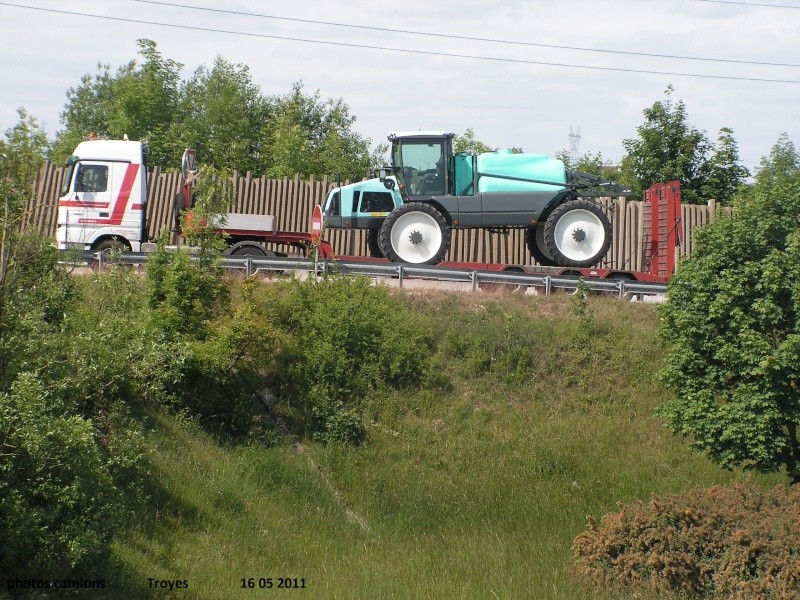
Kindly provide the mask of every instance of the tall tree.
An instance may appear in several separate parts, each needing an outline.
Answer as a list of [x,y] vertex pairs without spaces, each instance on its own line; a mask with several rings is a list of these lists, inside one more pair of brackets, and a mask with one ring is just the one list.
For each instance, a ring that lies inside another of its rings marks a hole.
[[66,104],[61,114],[64,129],[58,133],[52,159],[62,162],[91,131],[102,137],[140,139],[148,143],[150,164],[168,167],[178,166],[183,148],[194,145],[201,161],[222,168],[278,177],[299,175],[338,176],[343,179],[360,179],[381,165],[388,147],[385,143],[371,152],[371,142],[352,129],[356,118],[343,100],[322,99],[319,91],[312,94],[305,93],[301,82],[294,84],[290,94],[266,98],[254,83],[247,66],[228,62],[218,56],[211,68],[200,66],[186,82],[180,81],[181,64],[163,57],[153,40],[138,40],[140,60],[133,60],[113,73],[109,65],[99,65],[96,75],[85,74],[79,85],[68,90]]
[[54,159],[61,160],[66,158],[78,142],[92,132],[99,136],[120,139],[125,135],[148,142],[150,163],[159,165],[176,164],[180,156],[172,139],[172,125],[175,120],[179,103],[179,91],[181,64],[163,57],[152,40],[141,39],[137,42],[142,62],[132,61],[122,67],[112,76],[109,65],[98,65],[98,73],[93,77],[87,73],[77,88],[70,88],[67,93],[68,101],[60,116],[65,129],[58,133],[54,153]]
[[800,483],[800,281],[800,153],[785,134],[762,162],[753,189],[736,197],[731,215],[722,214],[711,224],[695,231],[695,252],[682,264],[670,283],[666,303],[662,308],[660,332],[670,347],[662,374],[665,382],[675,393],[675,398],[659,408],[670,429],[689,438],[692,447],[705,452],[725,467],[739,465],[767,472],[785,468],[792,482]]
[[[18,113],[19,120],[15,125],[5,131],[4,139],[0,139],[0,200],[3,204],[0,208],[0,289],[5,290],[6,274],[15,239],[19,231],[19,220],[23,206],[32,194],[34,181],[49,151],[49,142],[46,134],[35,118],[28,115],[24,108],[19,108]],[[5,296],[4,292],[0,302]]]
[[297,174],[304,176],[335,176],[345,180],[359,180],[368,175],[377,167],[381,166],[382,158],[388,147],[384,144],[370,153],[370,140],[355,132],[352,127],[357,117],[350,115],[349,106],[341,99],[322,100],[319,90],[312,94],[304,93],[302,82],[296,82],[288,95],[272,98],[275,118],[270,127],[264,159],[267,174],[273,177],[282,177]]
[[697,129],[688,122],[686,106],[682,100],[673,103],[672,96],[674,89],[670,84],[665,92],[665,100],[656,102],[649,108],[644,109],[645,122],[637,128],[638,137],[624,140],[623,145],[627,153],[621,164],[621,180],[640,196],[651,184],[672,180],[680,180],[682,185],[682,198],[689,203],[704,203],[712,197],[726,204],[747,176],[747,171],[738,165],[738,151],[730,129],[724,128],[720,133],[720,147],[717,151],[703,132]]
[[741,165],[738,150],[738,146],[733,136],[733,131],[729,128],[725,127],[720,130],[714,153],[706,164],[706,181],[700,192],[702,198],[718,200],[724,204],[729,204],[750,174],[749,170]]
[[468,128],[463,135],[456,135],[453,141],[454,152],[458,153],[465,152],[477,154],[496,151],[498,149],[489,146],[483,142],[476,139],[474,131],[472,128]]
[[259,172],[264,150],[263,140],[267,137],[267,126],[272,118],[272,107],[252,80],[249,68],[245,65],[229,63],[221,57],[217,57],[211,69],[200,66],[182,87],[181,96],[179,134],[175,136],[183,145],[195,148],[204,163],[212,164],[221,169],[236,169],[243,172]]

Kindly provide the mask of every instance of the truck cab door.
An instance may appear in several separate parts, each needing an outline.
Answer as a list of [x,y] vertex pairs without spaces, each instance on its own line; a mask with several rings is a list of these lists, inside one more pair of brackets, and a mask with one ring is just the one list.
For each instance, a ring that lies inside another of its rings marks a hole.
[[113,170],[108,163],[96,162],[80,162],[76,172],[73,199],[79,208],[83,209],[82,219],[85,224],[92,220],[110,218],[113,183]]
[[96,235],[99,220],[110,214],[111,194],[113,171],[108,163],[97,161],[80,162],[76,160],[68,165],[68,170],[59,202],[58,235],[59,246],[63,248],[73,244],[82,245],[89,243]]

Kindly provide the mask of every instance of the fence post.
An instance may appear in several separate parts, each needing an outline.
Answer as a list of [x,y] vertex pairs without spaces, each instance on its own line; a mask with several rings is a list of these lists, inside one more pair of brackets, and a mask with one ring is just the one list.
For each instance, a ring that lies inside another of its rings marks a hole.
[[712,198],[708,200],[707,207],[708,205],[708,221],[709,223],[714,221],[717,205],[716,200]]

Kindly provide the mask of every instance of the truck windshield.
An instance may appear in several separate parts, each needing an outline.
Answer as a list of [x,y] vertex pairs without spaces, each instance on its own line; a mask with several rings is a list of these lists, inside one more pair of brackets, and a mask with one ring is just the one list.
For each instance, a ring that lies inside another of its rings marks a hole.
[[440,141],[398,141],[393,143],[393,163],[395,174],[400,181],[401,187],[408,195],[445,195],[445,171],[444,144]]

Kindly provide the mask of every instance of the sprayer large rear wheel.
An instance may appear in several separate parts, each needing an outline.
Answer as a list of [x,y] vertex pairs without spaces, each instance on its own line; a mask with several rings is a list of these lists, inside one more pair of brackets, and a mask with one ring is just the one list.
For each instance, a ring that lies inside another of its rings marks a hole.
[[449,245],[450,235],[450,227],[442,214],[433,206],[426,203],[412,202],[401,206],[392,211],[384,221],[380,231],[380,244],[383,255],[393,262],[401,262],[415,264],[437,264],[443,259]]
[[558,265],[570,267],[592,267],[603,259],[611,246],[612,236],[612,226],[602,207],[596,203],[585,199],[574,199],[559,205],[547,218],[544,229],[544,242],[547,250]]

